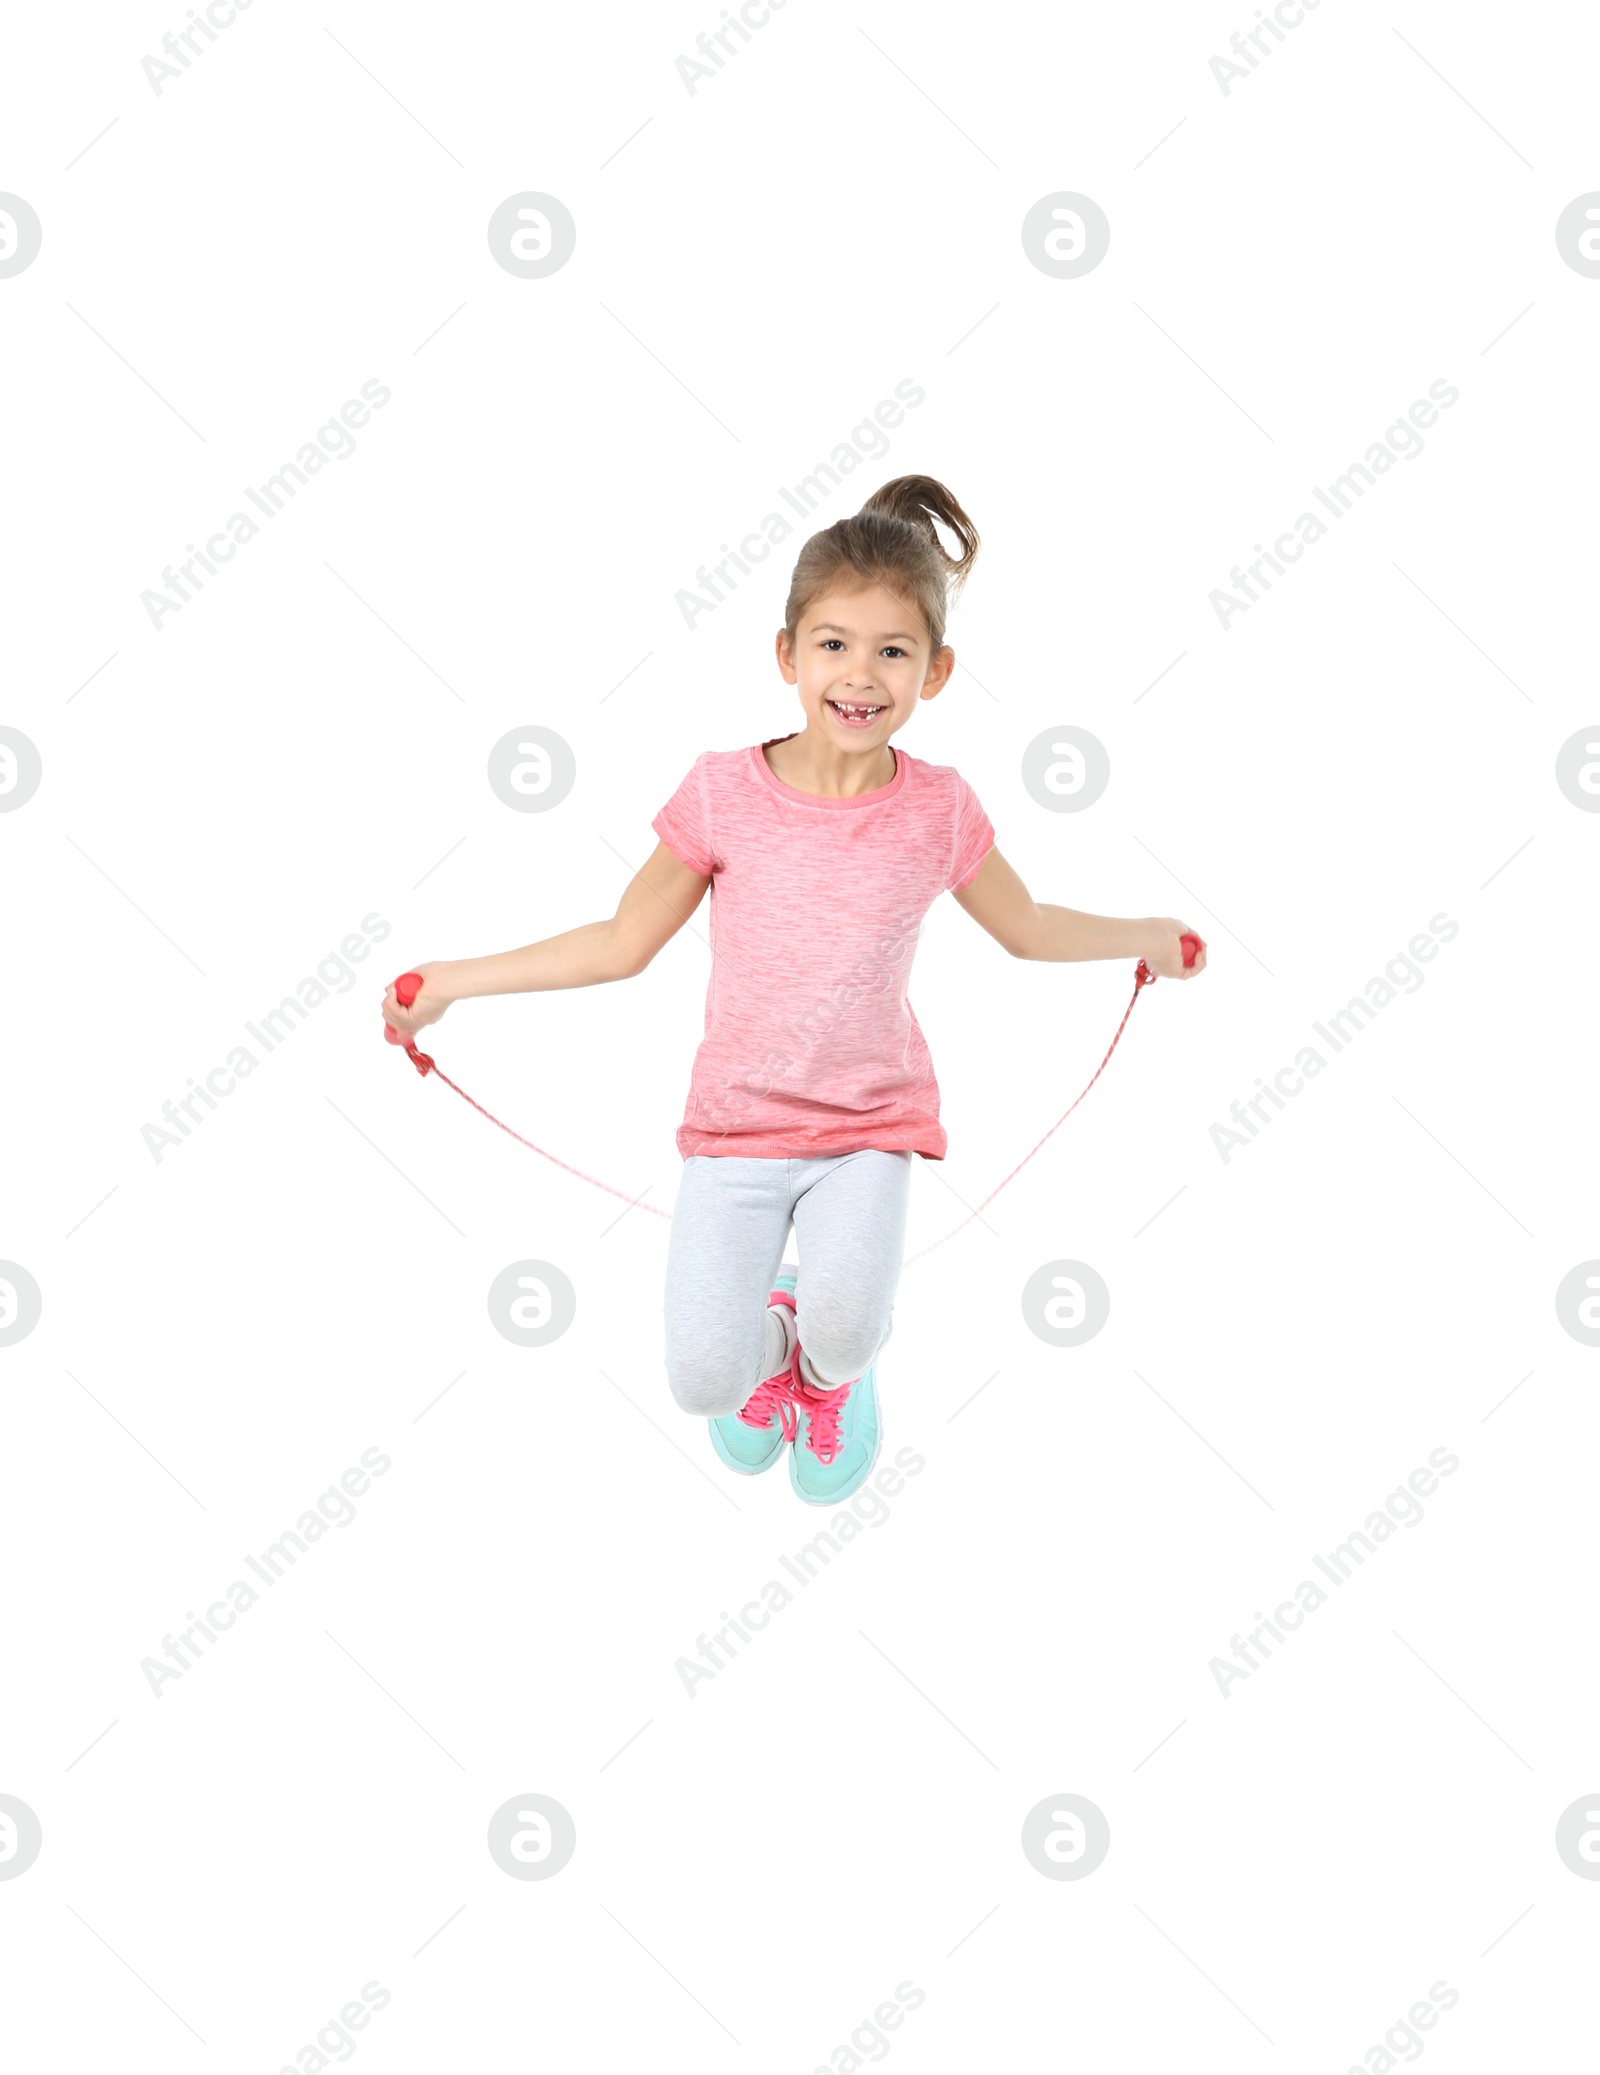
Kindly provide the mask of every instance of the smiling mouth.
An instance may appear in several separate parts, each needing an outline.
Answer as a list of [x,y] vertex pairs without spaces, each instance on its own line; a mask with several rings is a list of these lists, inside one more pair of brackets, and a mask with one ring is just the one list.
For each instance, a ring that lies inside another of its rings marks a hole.
[[854,728],[866,728],[873,724],[880,715],[887,710],[887,705],[858,702],[844,702],[828,699],[824,703],[832,710],[843,725]]

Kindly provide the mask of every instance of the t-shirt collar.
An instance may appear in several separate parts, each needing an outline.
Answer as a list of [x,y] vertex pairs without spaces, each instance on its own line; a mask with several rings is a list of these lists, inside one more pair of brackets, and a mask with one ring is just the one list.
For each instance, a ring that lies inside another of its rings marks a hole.
[[770,789],[788,800],[826,809],[852,809],[883,802],[902,788],[907,774],[907,756],[891,747],[896,766],[894,778],[883,786],[859,795],[840,797],[817,795],[788,785],[773,772],[763,753],[767,744],[793,739],[796,730],[787,735],[768,739],[764,743],[751,746],[749,754],[760,777]]

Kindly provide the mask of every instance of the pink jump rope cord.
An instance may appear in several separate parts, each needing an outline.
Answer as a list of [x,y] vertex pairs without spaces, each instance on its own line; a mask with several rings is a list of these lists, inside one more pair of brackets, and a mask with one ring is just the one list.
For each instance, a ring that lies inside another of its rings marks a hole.
[[[435,1060],[385,1022],[385,1037],[391,1044],[402,1045],[420,1076],[432,1073],[487,1119],[530,1150],[578,1178],[620,1199],[668,1220],[672,1214],[634,1198],[562,1160],[517,1133],[481,1105],[438,1068]],[[1085,1098],[1111,1059],[1143,988],[1156,980],[1143,959],[1137,965],[1133,993],[1108,1050],[1085,1088],[1030,1151],[967,1218],[916,1255],[908,1257],[905,1266],[926,1256],[972,1223],[1035,1156]],[[421,975],[408,971],[393,981],[396,997],[402,1008],[410,1008],[424,983]],[[1203,940],[1188,932],[1181,937],[1185,966],[1192,966]]]

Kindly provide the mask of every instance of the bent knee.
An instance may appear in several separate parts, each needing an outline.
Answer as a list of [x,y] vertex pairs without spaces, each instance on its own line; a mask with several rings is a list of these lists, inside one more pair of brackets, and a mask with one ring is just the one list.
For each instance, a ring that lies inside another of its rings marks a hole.
[[832,1312],[815,1319],[808,1314],[805,1323],[798,1328],[798,1336],[815,1370],[839,1381],[851,1380],[864,1373],[887,1338],[889,1322],[885,1315],[856,1312]]
[[697,1417],[718,1418],[738,1412],[749,1399],[760,1380],[753,1372],[760,1364],[728,1355],[702,1354],[668,1363],[668,1380],[673,1399],[681,1410]]

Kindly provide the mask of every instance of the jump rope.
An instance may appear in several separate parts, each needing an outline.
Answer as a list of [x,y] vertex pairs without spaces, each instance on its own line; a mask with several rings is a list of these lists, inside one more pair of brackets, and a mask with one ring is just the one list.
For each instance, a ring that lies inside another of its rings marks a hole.
[[[438,1067],[433,1057],[419,1050],[413,1038],[403,1036],[385,1021],[384,1034],[389,1044],[402,1045],[419,1075],[426,1077],[430,1072],[493,1123],[524,1146],[556,1166],[631,1205],[668,1220],[673,1214],[649,1205],[567,1163],[513,1130],[481,1105]],[[1137,963],[1133,993],[1103,1060],[1077,1098],[1023,1159],[968,1216],[939,1239],[906,1260],[904,1267],[924,1257],[967,1228],[1029,1163],[1085,1098],[1109,1063],[1143,989],[1157,978],[1142,958]],[[421,974],[409,970],[392,982],[401,1007],[410,1009],[424,982]],[[1185,967],[1192,966],[1203,941],[1196,934],[1184,933],[1180,939]]]

